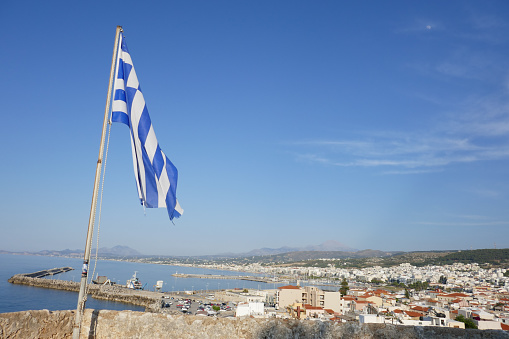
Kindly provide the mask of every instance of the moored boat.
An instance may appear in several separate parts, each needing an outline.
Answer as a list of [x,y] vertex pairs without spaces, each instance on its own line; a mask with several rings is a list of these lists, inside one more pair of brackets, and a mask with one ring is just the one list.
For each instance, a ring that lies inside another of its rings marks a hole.
[[131,279],[127,280],[126,285],[127,288],[134,289],[143,289],[142,283],[141,282],[137,276],[137,271],[135,271],[135,272]]

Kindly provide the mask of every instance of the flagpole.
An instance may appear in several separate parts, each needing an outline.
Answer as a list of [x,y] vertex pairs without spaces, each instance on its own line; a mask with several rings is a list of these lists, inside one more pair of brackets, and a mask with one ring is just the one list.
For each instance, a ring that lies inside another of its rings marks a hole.
[[88,274],[88,268],[90,257],[97,202],[100,178],[101,174],[105,140],[109,116],[113,84],[120,34],[123,31],[121,26],[117,26],[111,66],[107,98],[104,116],[99,154],[97,162],[93,193],[90,212],[85,250],[82,271],[80,288],[73,330],[73,339],[79,339],[82,317],[85,306],[86,299],[85,297]]

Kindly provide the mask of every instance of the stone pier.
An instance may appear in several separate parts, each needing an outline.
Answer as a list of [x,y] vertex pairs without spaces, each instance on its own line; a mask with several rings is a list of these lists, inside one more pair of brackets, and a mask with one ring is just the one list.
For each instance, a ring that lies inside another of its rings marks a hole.
[[[161,293],[149,291],[128,289],[126,287],[114,285],[103,285],[89,284],[89,295],[96,299],[106,300],[110,301],[121,302],[145,307],[147,310],[156,311],[160,308]],[[10,283],[26,285],[45,288],[79,292],[80,283],[76,282],[61,280],[36,278],[32,278],[22,274],[16,274],[8,280]]]

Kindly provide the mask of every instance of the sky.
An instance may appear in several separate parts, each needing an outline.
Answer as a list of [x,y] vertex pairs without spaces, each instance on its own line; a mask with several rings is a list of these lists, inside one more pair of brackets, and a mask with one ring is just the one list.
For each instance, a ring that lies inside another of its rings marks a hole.
[[144,209],[139,203],[133,173],[128,126],[113,124],[108,150],[98,247],[129,246],[144,254],[193,255],[246,252],[256,248],[302,247],[334,240],[352,248],[394,251],[509,248],[509,3],[505,1],[390,1],[194,1],[133,2],[5,1],[0,5],[0,94],[2,126],[1,143],[0,249],[10,251],[84,249],[116,27],[121,24],[160,146],[179,170],[177,196],[185,214],[171,223],[165,209]]

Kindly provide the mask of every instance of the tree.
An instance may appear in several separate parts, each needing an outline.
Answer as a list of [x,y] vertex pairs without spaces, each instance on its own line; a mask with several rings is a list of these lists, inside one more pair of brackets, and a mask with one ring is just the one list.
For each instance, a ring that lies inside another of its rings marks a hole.
[[469,319],[465,319],[465,328],[470,329],[478,329],[478,327],[474,321],[473,319],[467,318]]
[[408,290],[409,289],[405,289],[405,298],[410,299],[410,294]]
[[408,285],[408,287],[417,291],[426,290],[428,287],[429,283],[427,281],[423,282],[421,281],[417,281],[413,283]]
[[465,328],[468,329],[477,329],[478,327],[473,320],[469,318],[465,318],[464,316],[460,314],[454,319],[457,321],[459,321],[465,323]]
[[496,310],[497,308],[501,308],[501,310],[502,310],[505,304],[500,302],[498,302],[493,306],[493,310]]
[[347,292],[349,289],[348,283],[344,277],[341,283],[341,288],[339,290],[342,296],[344,296],[348,293]]

